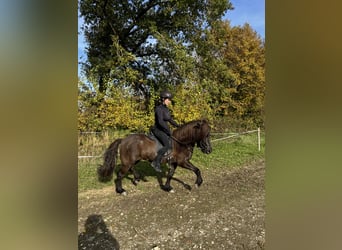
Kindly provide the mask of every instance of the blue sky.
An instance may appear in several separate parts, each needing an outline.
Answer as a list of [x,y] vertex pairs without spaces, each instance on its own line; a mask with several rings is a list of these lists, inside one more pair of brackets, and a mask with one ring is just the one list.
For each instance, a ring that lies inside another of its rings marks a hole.
[[230,0],[234,7],[234,10],[230,11],[225,15],[224,19],[229,20],[232,26],[236,26],[246,24],[244,23],[249,23],[252,28],[264,39],[265,37],[265,0]]
[[[261,38],[265,39],[265,0],[230,0],[234,7],[234,10],[230,11],[225,15],[224,19],[229,20],[232,26],[241,26],[247,23],[261,36]],[[79,31],[78,40],[78,57],[79,61],[85,61],[86,58],[85,51],[86,44],[82,34],[80,32],[80,28],[82,24],[82,21],[79,17],[78,27]]]

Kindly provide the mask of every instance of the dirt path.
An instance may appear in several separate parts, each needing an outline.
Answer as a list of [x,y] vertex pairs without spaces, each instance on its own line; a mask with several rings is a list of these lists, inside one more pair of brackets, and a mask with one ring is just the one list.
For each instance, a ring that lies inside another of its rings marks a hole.
[[[84,192],[79,194],[79,202],[78,206],[79,216],[78,226],[79,238],[79,249],[178,249],[264,249],[265,233],[265,190],[264,181],[265,169],[264,162],[260,161],[251,165],[232,170],[209,172],[209,170],[201,170],[204,181],[200,188],[188,191],[180,183],[173,181],[172,184],[176,193],[167,193],[160,190],[156,179],[149,179],[149,182],[141,182],[137,188],[130,184],[125,186],[128,196],[115,195],[113,187],[100,190]],[[174,175],[193,187],[194,175],[181,175]]]

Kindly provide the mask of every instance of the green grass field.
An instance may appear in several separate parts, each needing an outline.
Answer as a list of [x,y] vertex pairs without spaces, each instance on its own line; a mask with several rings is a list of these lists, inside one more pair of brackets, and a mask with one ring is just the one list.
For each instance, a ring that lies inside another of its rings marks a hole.
[[[202,170],[206,170],[212,168],[234,168],[242,166],[259,159],[263,159],[265,155],[265,135],[261,133],[261,151],[258,150],[257,139],[257,133],[247,134],[225,140],[215,141],[219,136],[214,134],[212,137],[212,144],[213,152],[208,155],[204,154],[197,148],[194,149],[194,153],[191,162]],[[128,131],[122,131],[122,132],[99,134],[101,135],[81,135],[79,138],[79,155],[87,155],[100,156],[96,158],[82,158],[78,160],[78,186],[79,192],[94,189],[100,189],[107,186],[113,186],[113,181],[102,183],[98,181],[96,170],[98,165],[102,164],[102,156],[105,150],[113,140],[119,137],[123,137]],[[155,172],[148,162],[141,162],[136,167],[137,171],[141,172],[144,176],[155,176]],[[193,174],[192,172],[178,168],[176,173],[189,174]],[[125,179],[128,183],[131,180]],[[220,137],[225,137],[221,135]]]

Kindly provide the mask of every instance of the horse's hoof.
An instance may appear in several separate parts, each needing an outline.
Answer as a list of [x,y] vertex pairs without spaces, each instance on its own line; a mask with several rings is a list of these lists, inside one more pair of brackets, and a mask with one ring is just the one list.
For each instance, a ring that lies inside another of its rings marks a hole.
[[[171,192],[173,189],[171,188],[173,187],[167,186],[162,186],[164,185],[161,186],[162,190],[163,190],[167,192]],[[173,191],[173,192],[174,192],[175,191]]]
[[115,192],[121,195],[127,195],[126,190],[122,189],[118,189],[114,190],[117,191]]
[[172,189],[167,192],[171,193],[175,193],[176,192]]
[[195,184],[195,188],[199,188],[199,185],[197,184]]
[[189,190],[190,192],[192,190],[191,186],[187,184],[184,184],[185,189]]
[[123,196],[127,196],[127,192],[125,191],[120,194]]

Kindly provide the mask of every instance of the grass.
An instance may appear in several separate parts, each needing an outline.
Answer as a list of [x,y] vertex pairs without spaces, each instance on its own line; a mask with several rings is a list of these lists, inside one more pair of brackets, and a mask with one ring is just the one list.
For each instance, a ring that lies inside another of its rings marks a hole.
[[212,140],[212,144],[213,152],[208,155],[202,154],[200,150],[195,150],[192,160],[198,167],[214,168],[218,168],[237,167],[247,164],[258,159],[264,158],[265,139],[262,135],[261,142],[261,149],[262,150],[258,151],[257,140],[257,134],[255,133],[241,136],[226,140],[215,141],[215,139]]
[[[261,150],[258,152],[257,139],[257,133],[247,134],[225,140],[215,141],[214,136],[212,139],[212,144],[213,152],[208,155],[204,154],[197,148],[194,149],[194,153],[191,162],[202,170],[213,168],[234,168],[242,166],[257,160],[264,158],[265,150],[265,137],[262,133],[261,140]],[[113,186],[113,181],[102,183],[98,181],[97,176],[96,169],[102,162],[102,155],[108,145],[118,137],[122,137],[128,133],[126,130],[122,132],[110,133],[105,134],[80,136],[79,141],[79,155],[90,155],[101,156],[97,158],[91,158],[79,159],[78,166],[78,186],[79,192],[94,189],[100,189],[109,186]],[[141,162],[136,166],[136,170],[146,176],[156,176],[156,172],[152,168],[148,162]],[[176,173],[187,173],[192,174],[189,171],[178,168]],[[125,179],[124,182],[128,182],[131,180]],[[138,187],[143,188],[143,185],[138,185]]]

